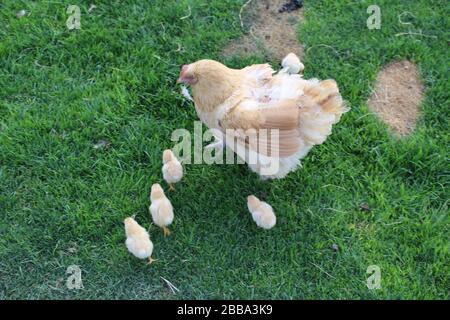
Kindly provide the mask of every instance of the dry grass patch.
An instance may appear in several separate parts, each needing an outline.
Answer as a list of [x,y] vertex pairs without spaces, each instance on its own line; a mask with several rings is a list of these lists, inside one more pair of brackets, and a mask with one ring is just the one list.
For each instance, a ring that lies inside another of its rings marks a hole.
[[402,136],[409,134],[414,130],[415,124],[419,116],[419,106],[422,100],[424,87],[423,88],[416,65],[406,60],[392,63],[381,70],[377,77],[373,93],[368,102],[369,109],[377,114],[380,119],[386,123],[395,134]]
[[296,28],[297,24],[303,19],[303,9],[296,9],[293,5],[294,1],[278,0],[253,0],[245,9],[243,16],[244,28],[249,31],[247,35],[230,43],[223,51],[224,57],[230,57],[236,55],[246,55],[258,53],[263,55],[267,55],[280,60],[289,53],[292,52],[301,58],[303,55],[303,48],[301,44],[298,40],[298,36]]

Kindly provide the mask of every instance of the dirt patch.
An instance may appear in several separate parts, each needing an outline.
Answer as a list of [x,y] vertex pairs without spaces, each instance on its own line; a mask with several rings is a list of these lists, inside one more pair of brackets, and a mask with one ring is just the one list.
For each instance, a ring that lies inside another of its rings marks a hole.
[[381,120],[388,124],[388,125],[393,132],[401,136],[409,134],[413,131],[419,115],[419,106],[422,100],[424,87],[420,80],[417,68],[413,63],[406,60],[392,63],[387,66],[378,74],[373,93],[368,102],[369,109],[377,114]]
[[285,57],[288,53],[292,52],[301,58],[303,55],[303,46],[298,42],[297,25],[303,18],[302,1],[296,0],[253,0],[245,9],[243,15],[244,29],[249,30],[249,34],[230,43],[223,51],[223,56],[228,57],[238,55],[261,54],[266,56],[270,56],[279,60]]

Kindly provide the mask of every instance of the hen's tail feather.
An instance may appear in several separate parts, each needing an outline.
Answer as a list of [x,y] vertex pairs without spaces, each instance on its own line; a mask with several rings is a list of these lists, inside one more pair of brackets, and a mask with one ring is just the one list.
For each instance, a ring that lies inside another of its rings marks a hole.
[[323,143],[332,130],[332,125],[338,122],[342,114],[348,111],[339,92],[336,82],[333,80],[325,80],[318,83],[311,83],[304,88],[304,94],[300,99],[300,125],[299,127],[300,135],[307,144],[314,145]]

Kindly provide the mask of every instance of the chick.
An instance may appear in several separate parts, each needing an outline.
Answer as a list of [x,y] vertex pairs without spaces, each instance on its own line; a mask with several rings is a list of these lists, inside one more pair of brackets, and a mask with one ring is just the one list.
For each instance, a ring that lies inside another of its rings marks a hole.
[[124,220],[125,230],[127,238],[125,242],[128,250],[135,256],[140,259],[148,259],[148,265],[155,261],[151,256],[153,251],[153,244],[149,237],[148,232],[135,221],[132,217],[129,217]]
[[183,169],[181,164],[170,149],[168,149],[163,152],[163,164],[162,171],[164,179],[169,185],[169,190],[171,191],[175,190],[172,184],[179,182],[183,176]]
[[296,74],[304,70],[304,66],[301,62],[299,58],[293,53],[289,53],[282,61],[283,72],[284,71],[290,74]]
[[265,229],[270,229],[275,226],[276,222],[276,217],[271,206],[265,202],[261,201],[256,197],[250,194],[247,199],[248,208],[252,216],[258,227]]
[[174,217],[173,208],[171,202],[167,199],[161,186],[157,183],[152,185],[151,190],[151,196],[150,194],[151,204],[149,210],[151,214],[153,222],[158,226],[162,228],[165,236],[170,235],[170,230],[166,227],[172,223]]

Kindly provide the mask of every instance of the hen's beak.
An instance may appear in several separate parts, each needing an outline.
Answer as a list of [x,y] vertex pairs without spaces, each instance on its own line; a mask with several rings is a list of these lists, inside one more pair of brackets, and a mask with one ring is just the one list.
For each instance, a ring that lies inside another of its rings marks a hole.
[[188,84],[188,85],[193,84],[196,82],[195,78],[191,75],[187,75],[187,72],[189,68],[189,65],[183,65],[181,69],[179,77],[177,81],[177,83],[181,83]]

